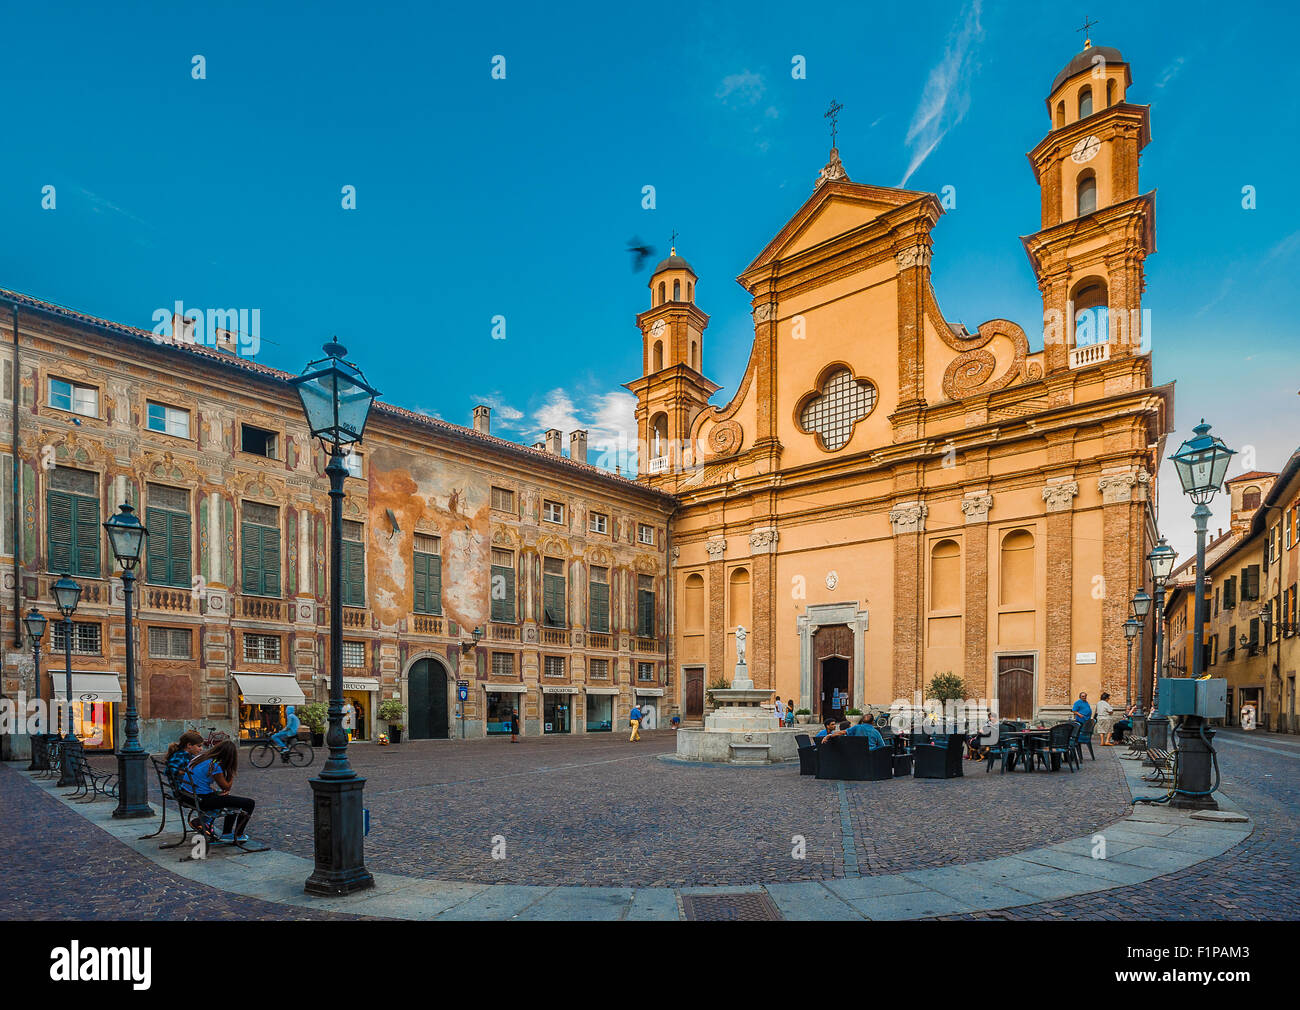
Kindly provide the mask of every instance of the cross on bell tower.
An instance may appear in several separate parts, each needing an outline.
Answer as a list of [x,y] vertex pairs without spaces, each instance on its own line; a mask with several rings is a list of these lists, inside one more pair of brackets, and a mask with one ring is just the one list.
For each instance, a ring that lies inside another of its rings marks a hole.
[[832,149],[835,149],[837,145],[837,121],[838,113],[842,110],[843,105],[832,99],[824,118],[830,119],[831,125],[831,131]]
[[1091,20],[1085,14],[1085,21],[1082,27],[1076,30],[1076,32],[1083,32],[1085,35],[1084,50],[1090,48],[1092,44],[1089,34],[1089,29],[1099,23],[1099,21]]

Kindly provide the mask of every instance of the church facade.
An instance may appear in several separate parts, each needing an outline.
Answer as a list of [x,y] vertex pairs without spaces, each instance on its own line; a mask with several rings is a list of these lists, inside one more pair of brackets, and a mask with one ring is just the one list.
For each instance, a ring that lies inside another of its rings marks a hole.
[[709,403],[719,388],[702,371],[708,317],[697,304],[695,271],[674,249],[651,276],[651,306],[636,317],[644,348],[643,375],[627,385],[636,396],[641,482],[679,499],[672,523],[673,632],[670,663],[683,716],[702,715],[707,689],[734,676],[737,626],[747,628],[748,674],[756,684],[823,716],[912,697],[941,672],[962,675],[971,698],[996,698],[1008,717],[1064,711],[1081,691],[1124,691],[1128,602],[1143,580],[1154,531],[1153,478],[1173,416],[1172,386],[1155,387],[1141,323],[1145,257],[1154,252],[1154,193],[1140,190],[1137,162],[1150,137],[1148,107],[1129,102],[1130,70],[1118,50],[1089,44],[1060,71],[1047,93],[1047,133],[1028,155],[1041,194],[1041,230],[1022,238],[1043,299],[1043,348],[1034,352],[1021,324],[994,318],[971,332],[946,320],[930,281],[932,234],[945,211],[934,195],[851,181],[834,148],[808,199],[737,278],[752,297],[754,340],[743,378],[723,403]]

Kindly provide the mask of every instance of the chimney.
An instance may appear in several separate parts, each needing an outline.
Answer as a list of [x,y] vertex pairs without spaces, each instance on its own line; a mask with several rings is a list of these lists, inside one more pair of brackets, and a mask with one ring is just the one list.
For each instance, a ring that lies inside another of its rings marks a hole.
[[483,434],[490,434],[490,421],[491,411],[490,407],[480,404],[473,409],[473,426],[474,430]]
[[535,450],[542,451],[546,451],[546,443],[543,441],[534,442],[531,447]]
[[587,461],[587,440],[588,432],[585,430],[575,430],[570,433],[570,458],[574,461],[585,464]]
[[562,455],[562,432],[558,429],[551,428],[545,432],[545,451],[549,454],[560,456]]
[[195,320],[191,317],[177,313],[173,313],[172,322],[172,343],[194,343],[194,328]]
[[239,343],[238,335],[230,330],[219,328],[215,328],[214,333],[215,345],[216,349],[234,355],[238,355]]

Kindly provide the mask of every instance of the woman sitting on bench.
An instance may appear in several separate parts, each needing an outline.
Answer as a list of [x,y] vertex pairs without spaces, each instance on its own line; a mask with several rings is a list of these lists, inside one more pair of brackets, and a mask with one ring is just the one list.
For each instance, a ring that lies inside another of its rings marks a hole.
[[202,751],[203,737],[192,729],[181,734],[177,741],[170,744],[165,756],[165,761],[173,786],[189,790],[187,771],[189,765]]
[[[226,815],[222,841],[244,842],[248,840],[245,829],[255,806],[254,799],[229,794],[237,772],[238,750],[232,741],[227,740],[218,743],[198,756],[190,766],[189,772],[200,809],[236,809],[242,811],[237,817],[233,812]],[[202,826],[195,824],[195,829],[202,830]]]

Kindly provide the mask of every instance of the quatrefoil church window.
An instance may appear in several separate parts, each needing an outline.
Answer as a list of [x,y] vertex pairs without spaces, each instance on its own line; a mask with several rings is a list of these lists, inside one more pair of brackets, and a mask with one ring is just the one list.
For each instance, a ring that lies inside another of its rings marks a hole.
[[844,447],[850,439],[855,423],[867,417],[875,406],[877,395],[876,387],[868,381],[856,379],[848,369],[840,369],[828,376],[821,387],[821,392],[808,400],[801,409],[799,423],[804,432],[818,435],[823,446],[828,451],[836,451]]

